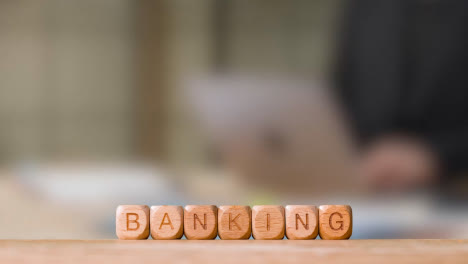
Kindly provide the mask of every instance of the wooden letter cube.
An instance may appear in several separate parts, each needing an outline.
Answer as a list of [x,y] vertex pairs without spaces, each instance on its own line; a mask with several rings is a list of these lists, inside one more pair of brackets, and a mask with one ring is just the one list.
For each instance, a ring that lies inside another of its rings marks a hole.
[[284,210],[284,206],[268,205],[261,206],[254,206],[252,209],[252,232],[255,239],[267,240],[282,239],[284,238],[285,227]]
[[220,238],[228,240],[245,239],[249,239],[251,235],[251,208],[248,206],[220,206],[218,212],[218,233]]
[[318,234],[318,210],[316,206],[308,205],[287,205],[286,208],[286,234],[287,238],[292,240],[309,239],[315,239]]
[[321,238],[327,240],[334,240],[347,239],[351,237],[352,231],[352,208],[348,205],[323,205],[319,207],[319,233]]
[[130,240],[147,239],[149,235],[149,207],[145,205],[118,205],[116,212],[116,234],[119,239]]
[[152,206],[150,213],[150,223],[151,235],[153,239],[162,239],[160,240],[169,239],[180,239],[183,235],[183,224],[184,220],[183,215],[183,208],[180,206]]
[[212,239],[216,238],[217,234],[217,207],[213,205],[186,205],[184,211],[184,233],[187,239],[200,240],[205,240]]

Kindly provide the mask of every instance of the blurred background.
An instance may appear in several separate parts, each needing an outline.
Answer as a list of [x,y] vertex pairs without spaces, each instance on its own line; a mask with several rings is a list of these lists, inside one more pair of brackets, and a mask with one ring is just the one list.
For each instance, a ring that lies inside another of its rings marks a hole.
[[468,67],[468,2],[452,0],[373,1],[369,0],[294,0],[288,1],[266,0],[140,0],[43,0],[0,0],[0,239],[88,239],[115,238],[115,210],[118,204],[248,204],[349,204],[353,207],[354,224],[353,238],[468,238],[468,182],[465,177],[468,166],[468,91],[465,80]]

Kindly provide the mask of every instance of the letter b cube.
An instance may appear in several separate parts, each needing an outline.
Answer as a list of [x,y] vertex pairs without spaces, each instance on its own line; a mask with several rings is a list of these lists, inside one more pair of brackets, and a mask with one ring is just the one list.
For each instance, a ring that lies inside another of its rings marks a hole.
[[149,235],[149,207],[145,205],[121,205],[117,207],[116,214],[116,233],[119,239],[128,240],[132,240],[147,239]]

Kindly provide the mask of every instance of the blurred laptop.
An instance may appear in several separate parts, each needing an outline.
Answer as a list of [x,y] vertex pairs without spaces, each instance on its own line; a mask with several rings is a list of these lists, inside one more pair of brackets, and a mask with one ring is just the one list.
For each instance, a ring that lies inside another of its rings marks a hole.
[[254,189],[275,191],[275,193],[305,195],[312,197],[334,193],[350,193],[356,191],[359,186],[355,184],[352,149],[348,134],[341,115],[325,86],[314,81],[274,76],[257,77],[247,76],[218,76],[193,80],[187,84],[190,110],[200,125],[203,133],[208,142],[208,156],[212,155],[214,161],[236,175],[244,183]]

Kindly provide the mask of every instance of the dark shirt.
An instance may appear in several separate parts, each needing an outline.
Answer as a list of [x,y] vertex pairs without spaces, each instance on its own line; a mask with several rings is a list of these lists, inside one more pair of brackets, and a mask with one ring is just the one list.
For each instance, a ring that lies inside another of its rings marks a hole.
[[444,168],[452,174],[468,170],[468,1],[462,0],[349,0],[342,28],[336,76],[338,92],[351,119],[357,136],[361,142],[365,143],[385,134],[407,133],[425,140],[437,153]]

